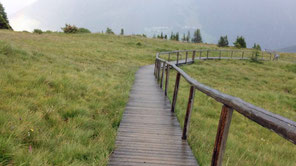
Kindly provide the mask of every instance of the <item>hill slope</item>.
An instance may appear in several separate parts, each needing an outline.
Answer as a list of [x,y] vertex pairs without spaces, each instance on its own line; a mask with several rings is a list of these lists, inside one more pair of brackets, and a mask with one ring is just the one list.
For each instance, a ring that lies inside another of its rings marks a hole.
[[73,35],[59,34],[42,34],[18,33],[7,31],[0,31],[0,115],[0,165],[12,164],[17,165],[105,165],[114,147],[114,142],[117,128],[129,94],[129,90],[133,82],[134,74],[140,66],[154,63],[155,53],[159,51],[181,49],[190,49],[197,48],[197,45],[127,36],[123,37],[110,35],[94,34]]

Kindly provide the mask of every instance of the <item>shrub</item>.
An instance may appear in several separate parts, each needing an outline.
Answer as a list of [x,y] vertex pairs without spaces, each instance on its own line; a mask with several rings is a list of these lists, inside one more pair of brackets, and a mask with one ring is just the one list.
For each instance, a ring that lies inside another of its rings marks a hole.
[[84,28],[79,28],[78,31],[78,33],[90,33],[92,32],[88,29]]
[[40,29],[34,29],[33,33],[40,34],[42,34],[44,32]]
[[64,33],[77,33],[78,32],[78,28],[74,25],[72,25],[66,24],[65,27],[61,28],[62,29]]
[[106,30],[106,34],[114,34],[114,33],[111,28],[107,28]]

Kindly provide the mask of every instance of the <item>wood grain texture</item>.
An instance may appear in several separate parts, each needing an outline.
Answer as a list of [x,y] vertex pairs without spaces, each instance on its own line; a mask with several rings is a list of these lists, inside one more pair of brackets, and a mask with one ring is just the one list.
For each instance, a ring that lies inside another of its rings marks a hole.
[[[144,165],[159,166],[163,165],[182,166],[194,166],[198,165],[196,160],[192,153],[187,141],[182,140],[182,131],[179,123],[175,115],[171,111],[171,106],[170,102],[158,85],[156,80],[153,77],[153,66],[147,66],[140,68],[136,74],[136,78],[130,94],[130,98],[123,115],[117,135],[116,144],[116,149],[112,154],[109,161],[109,165],[128,165],[133,166]],[[161,71],[159,67],[157,71]]]

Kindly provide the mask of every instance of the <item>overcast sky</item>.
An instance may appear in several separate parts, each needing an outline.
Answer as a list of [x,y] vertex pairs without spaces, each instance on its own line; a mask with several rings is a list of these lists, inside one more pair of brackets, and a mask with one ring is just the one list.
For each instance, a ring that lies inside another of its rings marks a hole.
[[239,34],[245,37],[249,47],[258,42],[264,48],[275,49],[289,46],[296,45],[296,0],[203,0],[0,0],[6,9],[12,27],[16,30],[27,30],[31,31],[36,28],[40,28],[44,30],[59,30],[66,23],[88,28],[94,32],[99,32],[109,27],[113,29],[117,34],[123,27],[128,34],[143,33],[150,35],[156,34],[162,31],[168,34],[172,31],[177,32],[184,33],[189,30],[193,33],[194,29],[200,28],[205,42],[212,43],[216,43],[221,35],[228,35],[231,44]]

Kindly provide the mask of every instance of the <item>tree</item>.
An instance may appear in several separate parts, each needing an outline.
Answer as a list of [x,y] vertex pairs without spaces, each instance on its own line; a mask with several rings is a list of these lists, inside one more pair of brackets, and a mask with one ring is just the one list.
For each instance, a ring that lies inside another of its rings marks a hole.
[[190,37],[191,39],[190,35],[190,31],[188,31],[186,39],[187,42],[190,42]]
[[124,35],[124,29],[122,27],[120,34],[120,35]]
[[253,49],[261,51],[261,46],[258,44],[254,43]]
[[166,39],[167,41],[168,36],[166,35],[165,34],[164,39]]
[[172,31],[171,33],[170,40],[175,40],[175,38],[176,38],[174,33]]
[[0,4],[0,29],[8,29],[12,30],[11,26],[9,25],[9,21],[7,17],[7,15],[5,11],[5,9],[1,3]]
[[113,30],[111,28],[107,27],[106,32],[106,34],[114,34]]
[[163,39],[164,37],[163,32],[161,32],[160,39]]
[[228,40],[227,35],[225,36],[221,36],[219,41],[218,42],[218,46],[221,47],[227,47],[229,44]]
[[202,43],[203,41],[202,42],[202,37],[200,31],[200,29],[197,29],[194,33],[194,35],[192,39],[192,42],[197,43]]
[[237,38],[235,42],[233,43],[235,47],[240,48],[246,48],[246,42],[243,36],[237,36]]
[[183,35],[182,40],[184,43],[186,41],[186,37],[184,33]]
[[175,36],[175,40],[178,41],[179,41],[179,32],[177,32]]

